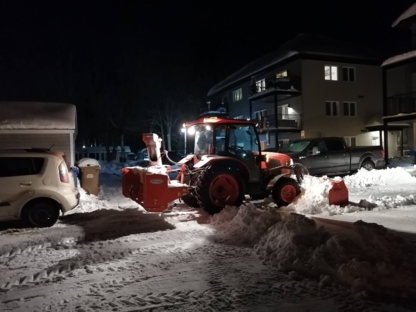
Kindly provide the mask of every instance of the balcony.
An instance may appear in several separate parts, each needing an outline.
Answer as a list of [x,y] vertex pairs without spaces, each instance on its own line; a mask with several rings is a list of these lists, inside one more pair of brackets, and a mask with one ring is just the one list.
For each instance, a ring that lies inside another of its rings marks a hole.
[[416,113],[416,92],[411,92],[413,93],[408,93],[392,96],[387,98],[387,110],[386,114],[387,116],[391,116],[399,114],[403,114]]
[[298,130],[302,129],[302,115],[300,114],[277,114],[277,127],[276,124],[275,115],[268,115],[263,117],[263,121],[260,123],[263,125],[263,129],[268,130],[283,129],[294,130]]
[[279,91],[281,93],[300,93],[300,78],[290,77],[280,78],[270,77],[265,79],[264,85],[258,85],[254,78],[250,84],[249,93],[249,97],[253,97],[275,91]]

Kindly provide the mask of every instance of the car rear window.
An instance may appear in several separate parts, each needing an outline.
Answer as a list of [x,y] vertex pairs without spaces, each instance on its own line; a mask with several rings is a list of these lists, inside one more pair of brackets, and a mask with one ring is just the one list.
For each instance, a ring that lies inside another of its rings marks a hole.
[[22,176],[39,174],[43,167],[44,162],[44,158],[40,157],[0,157],[0,177]]

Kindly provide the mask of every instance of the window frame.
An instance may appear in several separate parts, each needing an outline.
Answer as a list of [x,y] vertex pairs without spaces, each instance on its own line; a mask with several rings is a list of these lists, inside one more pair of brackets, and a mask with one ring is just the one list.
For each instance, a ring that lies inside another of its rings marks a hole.
[[[325,116],[330,117],[336,117],[340,116],[339,107],[339,101],[334,101],[328,100],[326,101],[325,102]],[[327,104],[330,103],[330,109],[331,113],[329,114],[328,115]],[[337,112],[337,113],[335,116],[334,113],[334,104],[335,104]]]
[[275,77],[276,79],[280,79],[287,78],[288,77],[288,73],[287,69],[281,71],[277,73],[276,73]]
[[233,102],[237,102],[242,100],[243,98],[242,92],[242,88],[240,88],[233,91]]
[[[343,116],[346,117],[356,117],[357,115],[357,103],[353,101],[343,101]],[[345,104],[348,104],[348,114],[345,114]],[[351,114],[351,104],[353,104],[354,108],[354,115]]]
[[261,79],[256,81],[256,84],[257,92],[262,92],[266,90],[266,82],[265,78],[263,78]]
[[[348,82],[356,82],[356,67],[350,66],[343,66],[342,69],[342,73],[343,81]],[[350,70],[352,69],[354,73],[354,78],[353,80],[349,79],[351,78],[350,75]],[[344,74],[344,69],[348,70],[346,71],[347,75],[347,79],[345,79]]]
[[[325,81],[338,81],[339,79],[339,72],[338,67],[340,66],[334,65],[324,65],[324,77]],[[333,78],[333,68],[336,68],[336,79]],[[329,79],[327,79],[327,73],[326,75],[327,67],[329,67]]]

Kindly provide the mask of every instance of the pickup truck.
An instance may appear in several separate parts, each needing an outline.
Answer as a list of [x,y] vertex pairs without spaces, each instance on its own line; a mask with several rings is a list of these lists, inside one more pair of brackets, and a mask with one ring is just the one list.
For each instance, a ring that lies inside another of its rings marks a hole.
[[[342,137],[325,137],[323,138],[303,139],[291,141],[288,145],[278,149],[278,151],[290,155],[295,163],[300,163],[307,167],[311,175],[330,175],[354,172],[361,168],[369,170],[383,168],[385,167],[384,151],[382,146],[370,146],[348,147]],[[271,151],[277,149],[265,149]]]

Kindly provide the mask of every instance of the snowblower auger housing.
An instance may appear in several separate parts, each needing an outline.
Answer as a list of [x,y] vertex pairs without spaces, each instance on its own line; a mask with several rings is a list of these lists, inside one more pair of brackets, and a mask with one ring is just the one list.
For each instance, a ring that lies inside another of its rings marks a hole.
[[168,174],[173,171],[170,166],[162,165],[160,148],[161,146],[161,139],[155,134],[143,134],[143,140],[146,144],[149,156],[149,167],[127,167],[122,169],[122,190],[124,196],[132,199],[142,206],[147,212],[162,212],[167,209],[175,200],[188,194],[188,185],[181,183],[177,180],[170,180]]

